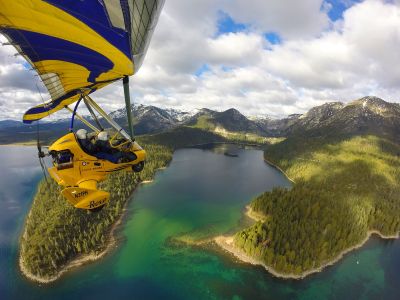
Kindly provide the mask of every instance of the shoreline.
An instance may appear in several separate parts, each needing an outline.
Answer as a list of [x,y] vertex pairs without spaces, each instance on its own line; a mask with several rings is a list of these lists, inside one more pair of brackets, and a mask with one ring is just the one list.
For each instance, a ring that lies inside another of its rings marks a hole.
[[226,141],[222,142],[213,142],[197,144],[186,146],[182,148],[192,148],[205,146],[213,144],[218,144],[216,145],[224,144],[237,145],[244,146],[248,146],[261,147],[265,145],[266,144],[260,143],[261,144],[253,143],[238,142],[230,141]]
[[[34,142],[22,142],[20,143],[3,144],[0,144],[0,147],[4,147],[17,146],[36,146],[36,143]],[[42,145],[42,147],[49,147],[46,145]]]
[[264,157],[264,161],[271,166],[279,171],[290,181],[294,184],[296,182],[291,178],[290,178],[286,172],[281,168],[277,165],[270,161]]
[[[21,272],[26,278],[30,280],[38,283],[45,284],[51,283],[57,280],[65,273],[72,270],[94,261],[98,260],[103,257],[107,254],[113,249],[117,247],[117,241],[115,235],[114,236],[115,231],[122,222],[127,210],[126,207],[130,201],[126,201],[121,214],[114,224],[112,226],[107,238],[106,245],[107,245],[104,250],[97,254],[96,253],[82,254],[73,259],[65,265],[54,275],[50,277],[43,277],[35,275],[28,271],[24,264],[24,261],[21,255],[21,248],[19,254],[18,264]],[[136,190],[139,185],[153,182],[153,180],[148,180],[139,182],[132,192],[132,194],[128,197],[130,198]],[[26,236],[26,229],[24,225],[23,235]],[[30,216],[30,211],[27,218],[27,221]]]
[[256,222],[261,221],[265,221],[267,218],[268,217],[260,213],[255,212],[250,206],[251,205],[248,205],[244,208],[246,209],[245,214],[246,216]]
[[[299,275],[291,273],[281,273],[277,271],[271,266],[266,265],[265,263],[255,258],[250,256],[240,249],[234,245],[234,236],[227,236],[221,235],[213,238],[213,242],[223,250],[233,256],[241,262],[261,266],[268,272],[273,276],[278,278],[285,279],[294,279],[299,280],[303,279],[308,276],[313,274],[322,272],[325,268],[333,265],[339,261],[347,254],[352,251],[360,248],[369,240],[372,235],[378,235],[382,239],[398,239],[400,236],[400,232],[394,235],[385,236],[377,230],[369,230],[365,238],[361,241],[355,245],[340,252],[336,257],[331,260],[324,263],[320,266],[306,271]],[[259,217],[254,217],[254,213],[250,207],[246,205],[246,210],[245,215],[253,220],[257,222],[260,221]]]

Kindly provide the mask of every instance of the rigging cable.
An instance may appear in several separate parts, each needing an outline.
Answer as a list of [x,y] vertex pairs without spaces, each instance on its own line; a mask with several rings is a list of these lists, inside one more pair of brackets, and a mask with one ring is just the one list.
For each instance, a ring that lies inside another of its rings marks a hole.
[[46,182],[47,187],[48,186],[48,182],[46,172],[45,164],[44,159],[45,155],[43,151],[42,150],[40,142],[39,129],[39,119],[37,122],[37,140],[38,156],[40,165]]
[[[37,145],[39,162],[45,179],[47,187],[48,187],[49,184],[47,178],[46,172],[46,168],[47,166],[45,165],[44,158],[46,156],[42,149],[40,142],[40,136],[39,131],[40,133],[39,122],[41,121],[37,120]],[[36,87],[39,93],[43,103],[44,103],[44,100],[41,93],[39,88],[37,84],[36,83]]]

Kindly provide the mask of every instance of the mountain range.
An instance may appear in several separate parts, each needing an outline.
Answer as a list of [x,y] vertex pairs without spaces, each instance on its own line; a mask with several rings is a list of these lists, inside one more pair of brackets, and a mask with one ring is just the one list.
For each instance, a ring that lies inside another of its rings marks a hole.
[[[205,108],[190,112],[186,112],[173,109],[164,109],[153,106],[138,105],[133,108],[133,112],[135,123],[134,129],[136,135],[160,133],[184,126],[200,129],[223,135],[229,133],[243,133],[252,134],[262,137],[286,137],[294,135],[310,136],[329,135],[348,135],[371,134],[389,136],[397,139],[400,135],[400,105],[396,103],[390,103],[376,97],[368,96],[345,104],[341,102],[329,102],[311,109],[306,114],[294,114],[282,119],[275,119],[267,117],[249,118],[233,108],[220,112]],[[25,125],[20,122],[12,120],[2,120],[0,124],[0,143],[22,142],[36,139],[37,131],[37,125]],[[68,130],[70,122],[67,118],[53,122],[40,122],[40,137],[46,139],[60,135]],[[123,127],[127,127],[125,108],[113,112],[109,115]],[[75,128],[83,126],[78,120]]]

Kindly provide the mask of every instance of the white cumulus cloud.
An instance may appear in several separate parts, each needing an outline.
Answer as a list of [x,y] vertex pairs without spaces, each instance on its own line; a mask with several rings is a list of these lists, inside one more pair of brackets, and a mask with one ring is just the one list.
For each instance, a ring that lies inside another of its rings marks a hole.
[[[295,1],[291,0],[274,1],[270,0],[203,0],[189,1],[167,0],[141,70],[130,80],[133,102],[181,109],[208,108],[222,110],[234,107],[247,114],[267,114],[277,116],[306,111],[313,106],[329,101],[349,101],[367,95],[375,95],[392,102],[398,102],[398,90],[400,83],[400,29],[400,5],[398,1],[366,0],[360,3],[349,1],[342,18],[336,21],[330,20],[328,14],[333,5],[320,0]],[[0,119],[21,118],[24,111],[34,105],[42,102],[36,88],[37,77],[23,65],[23,58],[14,56],[15,51],[10,46],[0,47]],[[123,91],[120,83],[114,83],[95,93],[93,97],[109,112],[123,106]],[[245,24],[243,31],[219,32],[220,16],[229,16],[233,22]],[[264,36],[272,31],[282,40],[277,44],[271,44]]]

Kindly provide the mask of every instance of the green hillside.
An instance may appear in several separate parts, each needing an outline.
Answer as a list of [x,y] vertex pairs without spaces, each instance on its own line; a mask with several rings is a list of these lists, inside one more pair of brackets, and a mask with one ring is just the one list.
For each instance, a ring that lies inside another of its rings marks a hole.
[[311,269],[317,268],[337,257],[341,252],[361,242],[366,238],[369,231],[377,231],[388,236],[397,234],[400,229],[400,146],[388,140],[372,136],[360,136],[342,140],[338,138],[334,140],[290,138],[283,142],[269,147],[265,152],[265,158],[283,169],[295,182],[291,189],[274,189],[259,196],[251,202],[251,208],[256,212],[264,215],[267,219],[237,233],[235,237],[235,244],[247,254],[260,260],[280,273],[300,275]]
[[200,115],[202,116],[199,116],[191,126],[191,127],[196,128],[212,131],[214,130],[216,126],[212,120],[213,119],[209,116],[205,115]]

